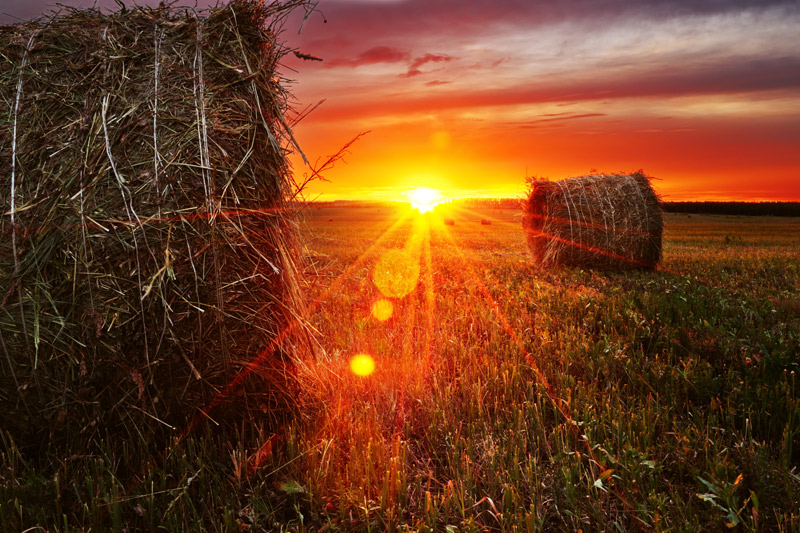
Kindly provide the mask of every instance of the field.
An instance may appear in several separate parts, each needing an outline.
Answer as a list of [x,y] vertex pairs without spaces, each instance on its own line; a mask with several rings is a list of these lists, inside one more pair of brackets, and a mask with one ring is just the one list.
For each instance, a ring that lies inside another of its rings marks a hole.
[[[4,433],[0,448],[0,524],[8,532],[39,526],[49,531],[124,529],[295,531],[481,531],[800,530],[800,411],[796,372],[800,372],[800,218],[665,215],[664,261],[656,272],[603,273],[573,269],[537,270],[528,259],[518,210],[457,210],[420,215],[400,206],[363,208],[312,208],[304,216],[309,323],[316,329],[317,353],[304,357],[298,371],[302,384],[295,418],[252,420],[232,438],[209,426],[160,450],[108,442],[105,454],[30,458]],[[371,356],[376,370],[367,376],[355,375],[348,364],[357,353]]]

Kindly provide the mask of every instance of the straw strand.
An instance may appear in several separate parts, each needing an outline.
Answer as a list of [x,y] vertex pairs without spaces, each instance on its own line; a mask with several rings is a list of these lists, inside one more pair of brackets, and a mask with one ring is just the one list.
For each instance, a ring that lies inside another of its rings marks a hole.
[[[17,283],[17,292],[26,346],[29,356],[31,352],[27,327],[27,322],[25,319],[21,280],[19,278],[19,260],[17,246],[17,231],[15,202],[16,198],[16,172],[17,150],[17,133],[19,109],[23,86],[23,74],[29,60],[29,52],[32,48],[36,32],[33,32],[30,36],[24,51],[20,67],[16,91],[14,110],[12,141],[10,208],[10,214],[12,241],[12,250],[14,266],[13,270],[15,279]],[[36,360],[32,364],[36,367]]]
[[158,131],[158,111],[160,55],[161,43],[164,35],[164,31],[156,21],[154,36],[154,89],[153,112],[153,139],[154,161],[154,185],[156,192],[156,200],[157,212],[159,219],[161,216],[161,193],[159,181],[159,162],[158,139],[157,133]]

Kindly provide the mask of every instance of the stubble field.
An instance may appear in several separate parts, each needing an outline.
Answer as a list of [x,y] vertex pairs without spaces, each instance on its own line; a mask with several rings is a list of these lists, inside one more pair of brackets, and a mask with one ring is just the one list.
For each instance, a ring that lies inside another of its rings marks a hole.
[[[795,530],[800,527],[800,411],[796,386],[800,361],[800,219],[666,215],[663,265],[655,272],[602,273],[575,269],[537,270],[527,256],[519,210],[456,210],[420,215],[403,207],[309,209],[301,226],[306,242],[309,322],[317,331],[318,351],[302,360],[296,417],[284,421],[256,420],[240,429],[233,445],[210,429],[175,442],[168,450],[131,449],[100,456],[65,459],[54,475],[37,469],[4,437],[0,467],[0,517],[5,530],[39,526],[55,531],[108,527],[227,530],[433,531],[650,530]],[[348,364],[356,354],[372,357],[376,369],[367,376],[355,375]],[[134,475],[120,476],[117,465],[160,458]],[[454,218],[454,226],[443,225],[444,216]]]

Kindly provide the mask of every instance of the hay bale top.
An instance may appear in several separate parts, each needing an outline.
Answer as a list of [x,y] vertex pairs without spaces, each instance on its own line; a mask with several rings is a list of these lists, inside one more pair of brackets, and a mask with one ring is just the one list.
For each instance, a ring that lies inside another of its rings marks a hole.
[[663,222],[658,197],[650,183],[651,178],[640,171],[628,174],[595,174],[570,178],[559,181],[531,179],[523,223],[529,248],[535,262],[540,266],[564,265],[612,269],[655,268],[661,257]]

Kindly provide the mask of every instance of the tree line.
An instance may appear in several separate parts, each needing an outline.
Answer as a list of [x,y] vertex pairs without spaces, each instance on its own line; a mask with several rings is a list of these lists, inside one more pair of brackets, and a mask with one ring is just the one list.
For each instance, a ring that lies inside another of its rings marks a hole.
[[692,202],[685,201],[681,202],[671,201],[661,203],[662,208],[665,212],[678,213],[686,213],[728,215],[769,216],[785,216],[800,217],[800,202],[750,202],[736,201],[728,202],[714,201]]

